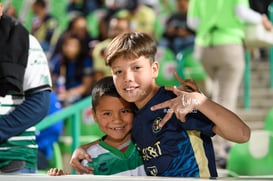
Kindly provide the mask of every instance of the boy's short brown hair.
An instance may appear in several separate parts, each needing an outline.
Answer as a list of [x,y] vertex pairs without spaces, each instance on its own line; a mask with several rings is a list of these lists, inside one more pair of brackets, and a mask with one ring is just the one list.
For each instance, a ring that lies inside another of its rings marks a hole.
[[130,58],[138,58],[142,56],[148,58],[152,63],[155,59],[155,57],[157,49],[156,41],[154,40],[148,35],[144,33],[138,32],[127,32],[121,34],[117,36],[110,42],[105,51],[105,59],[106,65],[110,65],[111,66],[112,61],[119,57]]

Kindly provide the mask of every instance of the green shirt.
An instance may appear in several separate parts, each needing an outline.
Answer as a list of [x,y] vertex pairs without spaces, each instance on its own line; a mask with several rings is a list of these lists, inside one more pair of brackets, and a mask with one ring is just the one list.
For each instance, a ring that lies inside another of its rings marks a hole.
[[203,46],[217,45],[230,44],[242,44],[244,36],[244,21],[240,20],[238,16],[236,16],[235,9],[236,5],[241,5],[249,7],[249,3],[248,0],[191,0],[189,6],[188,13],[188,17],[191,18],[198,19],[200,23],[196,35],[196,44]]
[[86,166],[88,166],[94,168],[94,175],[113,175],[134,176],[142,176],[146,175],[144,168],[142,159],[139,154],[136,148],[134,143],[131,142],[125,152],[123,152],[118,149],[111,146],[107,144],[102,140],[97,144],[93,145],[87,149],[88,154],[92,156],[92,162],[88,162],[87,160],[83,160],[82,164]]
[[31,127],[24,132],[11,138],[7,141],[1,144],[0,149],[0,156],[1,160],[0,163],[0,167],[4,166],[8,164],[13,160],[24,160],[26,163],[25,168],[30,168],[35,169],[37,166],[37,145],[35,139],[35,128]]

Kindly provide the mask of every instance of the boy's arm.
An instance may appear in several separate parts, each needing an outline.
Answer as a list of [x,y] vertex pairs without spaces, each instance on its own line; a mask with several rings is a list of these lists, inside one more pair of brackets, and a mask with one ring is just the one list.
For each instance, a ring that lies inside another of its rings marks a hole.
[[213,128],[214,133],[215,133],[226,139],[234,142],[243,143],[248,141],[250,137],[250,129],[236,114],[222,106],[213,101],[209,99],[204,95],[199,93],[193,93],[193,98],[200,101],[195,107],[195,109],[199,110],[201,112],[213,122],[214,122],[215,126]]
[[213,131],[217,134],[228,140],[235,142],[239,142],[240,143],[248,141],[250,136],[250,128],[235,114],[229,110],[207,98],[206,96],[201,93],[197,92],[185,92],[178,89],[174,87],[175,88],[168,88],[168,90],[172,91],[178,96],[175,98],[156,105],[151,108],[151,110],[155,110],[164,108],[168,108],[172,110],[167,113],[160,123],[161,127],[165,125],[174,112],[176,117],[183,122],[185,121],[185,116],[194,110],[198,110],[201,112],[215,124]]
[[88,167],[81,165],[81,161],[85,159],[89,161],[90,162],[92,162],[92,158],[91,157],[87,152],[86,150],[91,146],[98,143],[99,141],[98,139],[97,141],[91,142],[80,146],[75,150],[74,151],[70,160],[70,166],[74,169],[76,170],[77,174],[85,174],[83,173],[89,174],[93,173],[93,168]]

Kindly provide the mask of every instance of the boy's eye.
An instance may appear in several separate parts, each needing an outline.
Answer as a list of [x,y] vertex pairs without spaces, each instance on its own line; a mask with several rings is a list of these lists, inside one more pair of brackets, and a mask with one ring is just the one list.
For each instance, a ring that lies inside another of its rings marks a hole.
[[121,113],[125,114],[126,113],[131,113],[133,112],[129,109],[123,109],[125,110],[121,110]]
[[134,69],[132,70],[138,70],[142,67],[138,66],[136,66],[132,68]]
[[117,75],[122,73],[122,71],[121,70],[117,70],[113,72],[115,73],[113,74]]
[[112,114],[109,112],[105,112],[101,115],[106,116],[108,116]]

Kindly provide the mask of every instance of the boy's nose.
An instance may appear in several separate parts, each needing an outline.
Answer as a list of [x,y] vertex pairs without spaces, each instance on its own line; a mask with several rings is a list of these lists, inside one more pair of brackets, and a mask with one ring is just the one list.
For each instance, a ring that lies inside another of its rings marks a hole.
[[133,80],[133,72],[131,71],[126,71],[124,74],[124,79],[125,81],[129,81]]
[[112,121],[115,122],[122,122],[122,121],[121,117],[117,114],[115,114],[114,116],[113,114],[113,118]]

